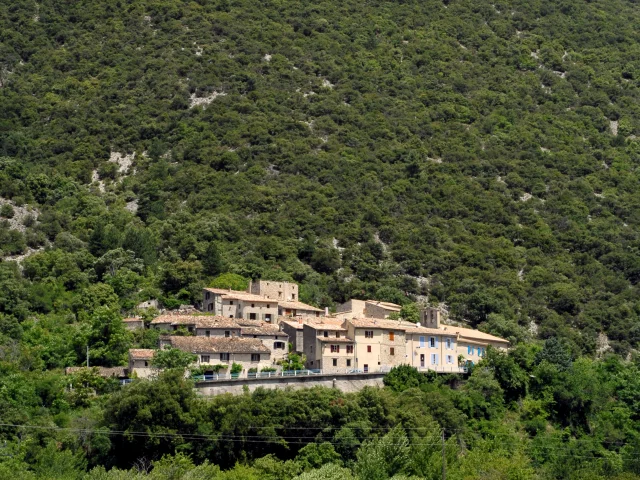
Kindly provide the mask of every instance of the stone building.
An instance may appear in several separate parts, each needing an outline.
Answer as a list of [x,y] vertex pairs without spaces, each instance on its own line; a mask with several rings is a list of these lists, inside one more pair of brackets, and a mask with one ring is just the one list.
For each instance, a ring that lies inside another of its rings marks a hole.
[[[225,365],[229,371],[234,362],[241,365],[245,374],[250,369],[255,368],[259,371],[263,368],[273,366],[270,349],[265,346],[259,338],[238,338],[212,337],[172,336],[162,340],[164,344],[197,355],[195,366],[204,367],[206,374],[214,373],[213,365]],[[213,367],[209,372],[205,369],[209,366]]]
[[296,283],[270,280],[258,280],[256,281],[251,281],[248,289],[249,293],[256,295],[267,297],[270,299],[280,301],[298,301],[299,299],[298,285]]
[[278,310],[279,316],[290,317],[304,316],[319,317],[323,314],[323,310],[298,301],[278,301]]
[[366,318],[346,320],[345,325],[348,337],[354,340],[355,346],[355,368],[364,372],[377,371],[407,363],[405,328],[397,321]]
[[352,299],[336,307],[335,317],[344,320],[354,318],[370,318],[387,319],[391,314],[400,312],[401,306],[389,302],[385,302],[374,300],[364,300]]
[[304,324],[302,319],[291,319],[287,318],[278,318],[281,329],[288,337],[288,341],[291,343],[293,351],[297,353],[303,353],[303,326]]
[[303,350],[306,357],[306,362],[305,366],[310,369],[321,369],[328,372],[335,371],[343,371],[348,368],[352,368],[354,364],[354,342],[346,336],[348,332],[344,326],[338,323],[328,323],[321,322],[312,322],[303,324]]
[[257,295],[245,292],[212,288],[205,288],[203,292],[203,309],[206,313],[231,318],[242,318],[252,320],[262,320],[268,322],[275,321],[278,314],[278,307],[277,302],[263,295]]
[[133,317],[129,318],[125,318],[122,320],[124,324],[126,329],[129,330],[143,329],[145,325],[144,326],[144,321],[142,318],[138,317]]
[[152,361],[156,351],[152,349],[129,349],[129,357],[128,370],[129,376],[134,376],[140,378],[148,378],[155,375],[158,370],[152,367]]
[[245,326],[241,328],[241,337],[258,339],[271,351],[271,360],[275,363],[284,359],[288,353],[288,335],[277,325],[266,324],[258,326]]

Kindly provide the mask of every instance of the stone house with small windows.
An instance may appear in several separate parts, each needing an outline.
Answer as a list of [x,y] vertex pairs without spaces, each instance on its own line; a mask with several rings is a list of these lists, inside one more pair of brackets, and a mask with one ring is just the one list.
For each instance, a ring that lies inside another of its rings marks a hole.
[[345,326],[348,332],[348,337],[353,339],[355,343],[355,368],[364,372],[370,372],[388,369],[401,364],[407,363],[405,328],[400,322],[370,318],[345,320]]
[[[214,373],[213,366],[222,364],[229,368],[235,363],[242,365],[244,373],[253,368],[259,371],[263,368],[273,366],[270,349],[265,346],[260,339],[230,337],[232,338],[218,337],[208,337],[173,336],[163,339],[163,344],[197,355],[195,366],[202,367],[207,374]],[[212,367],[211,371],[207,371],[208,366]]]
[[157,373],[157,369],[152,367],[152,361],[156,351],[152,349],[129,349],[129,355],[128,370],[129,376],[134,376],[140,378],[149,378]]
[[270,299],[283,302],[288,301],[295,302],[299,300],[298,286],[296,283],[280,281],[266,280],[258,280],[256,281],[251,281],[248,290],[249,293],[260,296],[266,297]]
[[245,292],[212,288],[205,288],[203,292],[203,309],[205,313],[231,318],[241,318],[251,320],[259,320],[267,322],[274,322],[278,315],[278,308],[277,301],[264,296],[256,295]]
[[278,312],[280,317],[297,317],[302,316],[319,317],[323,314],[323,310],[298,301],[278,301]]
[[303,337],[303,328],[304,324],[301,319],[295,319],[297,320],[279,318],[278,321],[282,330],[288,337],[288,341],[291,343],[293,351],[297,353],[303,353],[304,344]]
[[271,352],[271,359],[273,363],[283,360],[286,356],[288,352],[288,336],[277,325],[265,324],[260,326],[244,326],[241,330],[241,337],[259,339]]
[[343,371],[354,368],[354,344],[353,340],[347,337],[347,330],[341,323],[333,321],[317,321],[303,324],[303,343],[306,360],[305,366],[310,369],[321,369],[326,372],[336,371]]

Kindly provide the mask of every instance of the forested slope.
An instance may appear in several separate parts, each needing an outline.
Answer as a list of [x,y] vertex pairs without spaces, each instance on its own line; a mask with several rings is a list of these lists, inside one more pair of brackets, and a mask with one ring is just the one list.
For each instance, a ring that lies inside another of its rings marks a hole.
[[107,296],[127,310],[143,299],[160,297],[168,307],[197,299],[200,287],[223,270],[253,277],[293,279],[301,283],[302,299],[324,307],[356,295],[406,303],[422,295],[447,304],[453,315],[513,338],[525,339],[534,321],[542,338],[558,335],[568,338],[575,352],[594,353],[598,331],[606,333],[617,352],[625,354],[640,341],[638,174],[639,153],[640,9],[631,1],[514,1],[302,2],[298,1],[5,2],[0,8],[0,197],[34,212],[20,229],[3,228],[1,245],[6,258],[28,251],[23,273],[1,263],[0,311],[21,321],[33,314],[88,313]]

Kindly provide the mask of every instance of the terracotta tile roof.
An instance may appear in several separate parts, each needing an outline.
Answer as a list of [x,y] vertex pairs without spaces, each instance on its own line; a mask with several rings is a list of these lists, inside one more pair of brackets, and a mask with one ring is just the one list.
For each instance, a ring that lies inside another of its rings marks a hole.
[[269,303],[275,306],[279,303],[277,300],[267,298],[267,297],[256,295],[245,292],[241,292],[237,293],[227,293],[222,295],[224,299],[234,300],[238,300],[246,302],[256,302]]
[[399,311],[401,310],[401,306],[390,302],[386,302],[374,300],[366,300],[366,303],[370,303],[379,306],[388,310]]
[[241,327],[239,323],[235,319],[221,316],[201,316],[196,318],[196,323],[195,321],[196,328],[219,328],[240,329]]
[[[280,320],[280,324],[285,324],[297,330],[302,330],[303,328],[304,323],[299,322],[295,320]],[[290,317],[285,317],[288,318]]]
[[241,331],[241,335],[248,335],[277,336],[281,336],[286,337],[286,334],[280,330],[277,326],[264,326],[262,327],[243,327]]
[[369,318],[358,318],[356,319],[346,319],[347,322],[357,328],[364,328],[396,330],[406,330],[412,328],[416,328],[415,325],[408,322],[403,322],[392,320],[388,320]]
[[260,327],[264,325],[264,324],[268,324],[270,323],[263,321],[265,320],[252,320],[240,318],[234,318],[234,319],[239,326],[244,327]]
[[508,340],[482,332],[478,330],[461,327],[454,326],[450,325],[441,325],[441,330],[446,332],[450,334],[459,334],[462,338],[480,341],[491,341],[509,344]]
[[323,310],[301,302],[295,301],[278,301],[279,306],[287,309],[300,310],[310,311],[317,312],[323,312]]
[[67,367],[65,370],[65,374],[68,375],[76,373],[87,370],[90,371],[96,369],[99,376],[107,378],[112,377],[127,377],[126,367]]
[[314,323],[310,322],[305,324],[307,326],[315,330],[339,331],[346,331],[348,330],[341,325],[343,324],[327,323]]
[[195,324],[198,315],[192,315],[170,314],[165,314],[157,317],[151,321],[151,325],[162,324],[173,324],[178,325]]
[[122,321],[125,323],[130,323],[143,322],[143,319],[139,317],[132,317],[128,318],[124,318]]
[[354,343],[354,340],[350,339],[346,337],[335,338],[329,337],[320,337],[317,339],[321,342],[326,343]]
[[130,349],[129,354],[130,358],[136,360],[144,360],[153,358],[155,354],[156,350],[150,349]]
[[249,293],[245,291],[237,291],[228,289],[208,288],[204,288],[204,290],[215,294],[220,295],[225,299],[247,301],[270,303],[277,305],[278,301],[273,299],[270,299],[264,296],[257,295]]
[[270,349],[263,345],[261,340],[252,338],[200,337],[188,336],[184,337],[180,336],[170,336],[168,338],[172,347],[198,354],[203,353],[270,353]]

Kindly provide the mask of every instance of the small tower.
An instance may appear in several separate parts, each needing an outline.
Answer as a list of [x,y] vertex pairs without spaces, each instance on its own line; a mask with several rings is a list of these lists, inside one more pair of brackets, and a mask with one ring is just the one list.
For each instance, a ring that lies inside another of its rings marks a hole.
[[432,307],[428,307],[421,311],[421,325],[425,327],[429,328],[440,329],[441,314],[440,309]]

